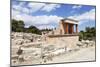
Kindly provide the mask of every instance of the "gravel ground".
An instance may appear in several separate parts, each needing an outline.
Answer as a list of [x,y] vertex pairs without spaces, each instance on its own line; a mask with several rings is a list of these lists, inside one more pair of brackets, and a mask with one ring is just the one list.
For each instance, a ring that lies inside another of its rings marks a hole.
[[88,48],[84,48],[78,51],[67,54],[62,55],[54,58],[53,61],[46,62],[49,63],[55,63],[68,62],[73,62],[86,61],[94,61],[95,59],[95,47],[90,47]]
[[[53,57],[53,60],[52,61],[48,61],[45,63],[41,63],[41,61],[44,61],[40,58],[37,58],[37,59],[33,57],[31,57],[31,59],[27,61],[20,63],[13,64],[15,63],[12,64],[15,65],[30,65],[34,64],[32,65],[37,64],[44,64],[53,63],[57,63],[70,62],[74,62],[87,61],[94,61],[95,59],[95,48],[93,45],[92,47],[84,48],[81,49],[77,51],[74,51],[67,53],[62,54],[58,56]],[[30,54],[30,56],[31,56],[31,55]]]

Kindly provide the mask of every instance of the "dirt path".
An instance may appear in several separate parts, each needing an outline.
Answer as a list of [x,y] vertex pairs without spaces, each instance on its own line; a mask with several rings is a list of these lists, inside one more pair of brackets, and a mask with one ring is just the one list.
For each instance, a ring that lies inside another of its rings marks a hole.
[[[42,64],[55,63],[69,62],[73,62],[84,61],[94,61],[95,59],[95,47],[90,47],[86,48],[83,48],[77,51],[74,51],[69,53],[63,54],[59,56],[54,57],[52,61],[47,61],[46,63],[42,63]],[[31,60],[23,62],[24,63],[18,63],[13,65],[31,65],[34,64],[32,65],[37,64],[41,64],[40,61],[41,63],[41,59],[39,58],[37,59],[31,58]]]
[[78,51],[74,52],[70,54],[65,54],[54,58],[53,61],[46,62],[49,63],[54,63],[67,62],[72,62],[85,61],[94,61],[95,59],[95,47],[91,47],[87,48],[84,48]]

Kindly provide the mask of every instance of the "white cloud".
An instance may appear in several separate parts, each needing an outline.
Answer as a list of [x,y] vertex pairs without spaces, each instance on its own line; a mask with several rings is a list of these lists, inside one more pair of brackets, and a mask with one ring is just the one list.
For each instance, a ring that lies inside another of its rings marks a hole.
[[30,8],[30,12],[35,12],[39,10],[44,6],[46,5],[43,3],[28,3],[28,5],[26,5]]
[[75,9],[83,7],[80,5],[74,5],[72,8]]
[[44,11],[51,12],[49,11],[55,10],[55,9],[60,7],[60,5],[56,4],[47,4],[49,5],[45,5],[42,9]]
[[19,5],[13,5],[12,8],[19,11],[23,8]]
[[58,23],[60,19],[61,19],[63,18],[55,15],[48,15],[50,16],[45,15],[39,16],[34,16],[23,13],[22,15],[19,11],[12,10],[12,18],[18,20],[23,20],[25,23],[26,27],[30,26],[31,25],[43,25],[38,27],[39,28],[43,28],[44,26],[44,29],[46,25],[48,29],[49,28],[53,28],[54,27],[50,25],[53,24]]
[[24,7],[25,3],[21,3],[13,5],[12,4],[12,9],[17,10],[15,11],[19,11],[25,13],[29,13],[30,11],[28,8]]
[[27,8],[23,8],[22,11],[24,13],[25,13],[29,14],[30,12],[31,11]]
[[19,2],[20,7],[21,6],[23,6],[27,3],[23,1],[24,2]]
[[33,13],[40,10],[41,11],[49,12],[53,10],[55,10],[55,9],[60,7],[61,6],[57,4],[53,4],[39,3],[34,3],[30,2],[27,4],[24,3],[26,2],[21,2],[17,4],[13,4],[12,7],[14,9],[18,11],[20,11],[24,13]]
[[20,11],[19,11],[12,9],[12,18],[15,18],[19,13],[20,15]]
[[80,24],[84,23],[85,22],[92,20],[93,22],[95,19],[95,9],[92,9],[89,11],[79,15],[70,16],[67,18],[71,18],[74,19],[79,20]]
[[49,11],[55,10],[55,9],[60,7],[60,5],[56,4],[52,4],[40,3],[30,3],[29,2],[28,7],[30,7],[32,11],[30,12],[35,12],[39,10],[42,11],[51,12]]

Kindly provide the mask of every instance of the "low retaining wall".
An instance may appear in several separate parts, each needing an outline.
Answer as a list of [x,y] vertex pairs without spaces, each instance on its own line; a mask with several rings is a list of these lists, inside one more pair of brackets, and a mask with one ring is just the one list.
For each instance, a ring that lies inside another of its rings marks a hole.
[[76,48],[76,45],[79,39],[79,36],[77,35],[49,35],[47,38],[47,42],[51,44],[53,44],[57,46],[62,47],[66,46],[67,48],[71,48],[72,49]]

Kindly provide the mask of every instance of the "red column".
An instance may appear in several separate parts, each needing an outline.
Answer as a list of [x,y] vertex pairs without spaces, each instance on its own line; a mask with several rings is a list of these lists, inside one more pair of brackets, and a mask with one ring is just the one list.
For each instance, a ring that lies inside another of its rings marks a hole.
[[72,23],[71,28],[71,33],[74,33],[74,25]]
[[72,34],[72,24],[70,24],[69,31],[70,34]]
[[68,23],[66,23],[66,32],[68,35]]
[[76,33],[78,33],[78,25],[76,23]]
[[73,24],[70,24],[70,26],[69,31],[70,29],[69,33],[72,34],[73,34],[74,30]]

